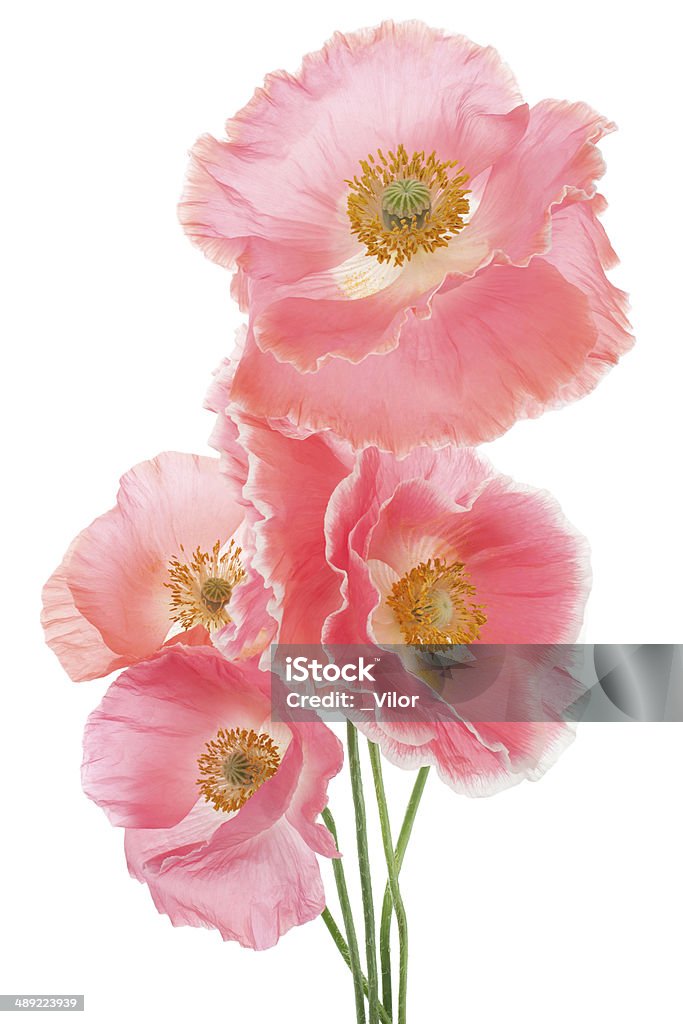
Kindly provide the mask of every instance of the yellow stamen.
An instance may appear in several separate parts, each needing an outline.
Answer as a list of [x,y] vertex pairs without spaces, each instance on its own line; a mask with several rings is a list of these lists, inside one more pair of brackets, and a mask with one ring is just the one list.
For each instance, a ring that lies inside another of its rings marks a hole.
[[196,781],[203,796],[217,810],[227,812],[237,811],[250,799],[263,783],[277,772],[281,760],[279,750],[270,736],[266,733],[257,734],[253,730],[239,729],[224,730],[220,728],[215,738],[206,743],[206,750],[198,759],[200,778]]
[[[447,173],[458,167],[457,161],[439,161],[434,151],[426,158],[424,152],[415,152],[409,157],[404,145],[399,145],[395,153],[391,150],[385,155],[382,150],[360,162],[362,174],[346,182],[350,187],[347,209],[352,231],[365,246],[368,254],[377,258],[380,263],[392,260],[399,267],[421,250],[431,252],[446,245],[464,227],[464,218],[469,211],[468,190],[463,187],[470,177],[461,169],[452,176]],[[400,190],[410,192],[410,203],[399,202]],[[431,201],[426,203],[426,190]]]
[[[226,552],[220,555],[221,544],[218,540],[210,553],[205,553],[198,547],[187,564],[183,563],[176,557],[169,562],[169,574],[171,582],[163,584],[171,590],[170,613],[171,620],[178,623],[186,630],[200,623],[208,629],[216,629],[232,621],[227,609],[234,589],[246,576],[240,560],[242,549],[231,541]],[[184,556],[184,549],[181,544],[180,549]]]
[[394,584],[386,602],[392,610],[407,644],[416,645],[445,645],[469,643],[477,639],[486,619],[483,608],[470,600],[476,592],[461,562],[447,562],[439,557],[420,563],[409,571]]

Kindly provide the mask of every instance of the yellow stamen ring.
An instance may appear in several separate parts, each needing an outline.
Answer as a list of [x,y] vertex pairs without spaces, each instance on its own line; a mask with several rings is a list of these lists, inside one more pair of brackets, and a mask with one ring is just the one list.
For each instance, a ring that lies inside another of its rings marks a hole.
[[469,643],[477,639],[486,620],[483,608],[471,600],[476,591],[465,571],[464,564],[456,561],[449,563],[439,557],[420,563],[406,573],[393,586],[385,602],[393,612],[406,643],[413,645],[447,645]]
[[[212,631],[232,621],[227,609],[235,587],[244,579],[246,574],[240,560],[242,549],[231,541],[226,552],[220,554],[221,544],[218,540],[210,553],[205,553],[198,547],[187,564],[174,557],[169,563],[169,574],[171,582],[163,584],[171,590],[170,613],[171,621],[179,623],[185,630],[199,624]],[[180,550],[184,554],[182,544]]]
[[438,161],[435,151],[425,158],[425,152],[414,152],[410,158],[403,144],[395,152],[389,151],[386,156],[381,149],[360,162],[361,174],[346,182],[351,187],[346,205],[352,232],[365,247],[368,254],[377,258],[380,263],[392,261],[400,267],[421,250],[429,252],[444,246],[464,227],[464,219],[469,211],[468,190],[463,187],[469,179],[463,168],[450,175],[458,166],[456,161]]
[[276,774],[281,760],[279,751],[269,734],[238,728],[227,731],[221,728],[214,739],[207,742],[205,752],[198,757],[199,778],[197,783],[204,798],[218,811],[231,812],[239,810],[269,778]]

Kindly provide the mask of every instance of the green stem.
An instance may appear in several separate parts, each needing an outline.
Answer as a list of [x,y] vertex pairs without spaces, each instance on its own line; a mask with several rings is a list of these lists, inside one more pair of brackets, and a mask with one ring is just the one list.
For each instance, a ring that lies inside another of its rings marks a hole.
[[[333,916],[326,906],[321,915],[339,951],[347,966],[351,967],[349,949],[339,928]],[[379,1014],[382,1024],[392,1024],[390,1014],[380,1005],[379,1010]],[[363,989],[366,995],[368,990],[367,985],[367,980],[363,974],[362,979]]]
[[[382,983],[382,1000],[385,1011],[392,1014],[392,986],[390,940],[393,906],[390,887],[388,883],[385,889],[381,915],[380,938],[380,952]],[[407,807],[395,850],[396,872],[400,873],[417,812],[429,773],[429,766],[419,769]]]
[[[336,932],[346,949],[346,956],[335,936],[334,932],[330,931],[352,972],[356,1010],[357,1024],[365,1024],[366,1019],[364,998],[365,990],[363,984],[364,980],[360,962],[360,958],[354,921],[346,883],[345,874],[341,858],[334,858],[332,862],[334,876],[340,903],[348,945],[344,941],[335,923]],[[339,848],[336,826],[330,810],[326,807],[322,812],[323,821],[333,837],[338,850]],[[329,929],[329,924],[324,912],[323,917]],[[328,918],[332,917],[327,910]]]
[[356,826],[357,845],[364,916],[367,963],[368,1003],[368,1024],[379,1024],[379,1008],[375,922],[369,852],[368,848],[366,816],[358,742],[358,736],[355,726],[347,720],[347,737],[350,771]]
[[382,837],[386,861],[391,898],[396,915],[399,937],[399,984],[397,1024],[406,1024],[407,1000],[408,936],[406,913],[398,882],[397,858],[394,849],[383,781],[380,755],[378,746],[368,740],[370,757],[377,799]]

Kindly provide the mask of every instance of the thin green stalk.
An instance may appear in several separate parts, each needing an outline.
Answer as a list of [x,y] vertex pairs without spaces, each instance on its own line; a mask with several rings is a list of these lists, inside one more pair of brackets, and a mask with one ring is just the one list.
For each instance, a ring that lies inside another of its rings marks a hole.
[[406,914],[398,882],[397,860],[394,849],[383,781],[380,755],[378,746],[368,740],[369,751],[375,787],[391,897],[396,915],[399,937],[399,984],[397,1024],[406,1024],[407,1000],[408,934]]
[[366,816],[358,742],[358,736],[355,726],[347,720],[347,737],[350,771],[356,826],[356,833],[365,929],[365,937],[367,961],[368,1003],[368,1024],[379,1024],[379,1006],[375,922],[369,852],[368,848]]
[[[333,916],[326,906],[321,915],[337,947],[347,966],[351,967],[349,949],[339,928]],[[380,1005],[379,1010],[379,1014],[382,1024],[392,1024],[390,1014]],[[367,996],[367,980],[363,974],[362,978],[363,990]]]
[[[335,858],[332,862],[334,876],[339,898],[348,944],[344,943],[348,957],[347,962],[352,972],[356,1010],[357,1024],[365,1024],[366,1020],[364,994],[364,980],[360,962],[360,957],[352,911],[348,893],[343,865],[340,858]],[[325,808],[322,812],[323,821],[334,838],[335,845],[339,848],[335,822],[329,809]],[[341,946],[337,943],[338,947],[344,956]],[[337,927],[337,934],[341,937]]]
[[[382,906],[380,932],[380,953],[382,984],[382,1002],[385,1012],[392,1013],[392,986],[390,940],[393,906],[390,887],[387,882]],[[419,769],[407,807],[394,854],[397,874],[400,874],[406,850],[429,772],[429,766]]]

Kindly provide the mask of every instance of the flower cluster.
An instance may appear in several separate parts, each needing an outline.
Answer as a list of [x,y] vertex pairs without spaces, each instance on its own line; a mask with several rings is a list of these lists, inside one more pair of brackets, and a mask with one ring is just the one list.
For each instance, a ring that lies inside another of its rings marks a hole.
[[[116,505],[78,535],[45,587],[43,619],[47,640],[73,681],[89,680],[121,670],[85,729],[85,791],[124,832],[128,866],[173,923],[215,927],[223,937],[260,950],[326,908],[318,858],[339,858],[335,835],[318,819],[326,808],[328,783],[342,769],[343,745],[326,723],[272,721],[269,668],[270,644],[380,644],[416,648],[482,644],[567,644],[578,637],[590,580],[586,543],[568,523],[552,497],[501,476],[473,447],[506,431],[514,422],[584,395],[630,345],[624,295],[605,277],[614,255],[598,218],[605,205],[594,184],[604,169],[596,142],[614,127],[584,104],[544,101],[529,109],[496,52],[417,23],[385,25],[342,37],[305,59],[298,76],[276,72],[228,124],[226,141],[205,136],[196,143],[179,215],[186,231],[208,256],[233,272],[232,292],[249,318],[232,354],[216,371],[206,402],[217,416],[211,442],[219,458],[166,452],[123,476]],[[454,719],[403,727],[369,720],[357,725],[389,761],[405,769],[432,767],[451,790],[478,796],[539,776],[573,737],[565,722],[475,722]]]

